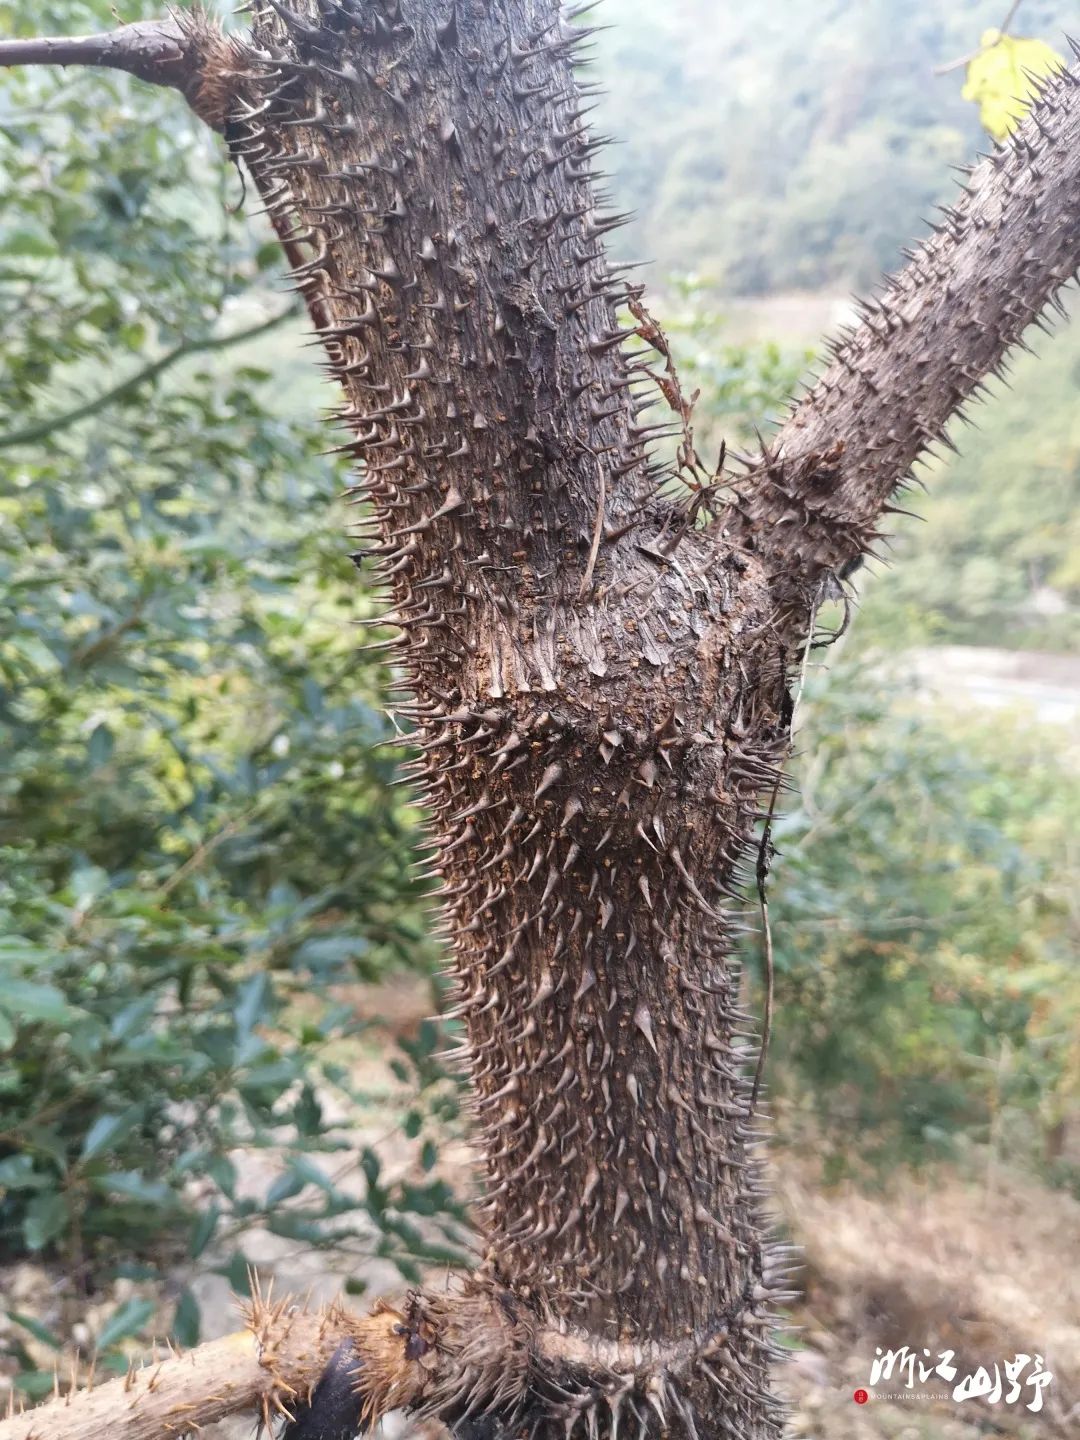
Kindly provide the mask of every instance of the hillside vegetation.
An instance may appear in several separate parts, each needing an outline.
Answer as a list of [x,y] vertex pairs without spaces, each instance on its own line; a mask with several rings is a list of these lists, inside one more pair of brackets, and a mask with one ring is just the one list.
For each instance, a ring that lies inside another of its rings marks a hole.
[[[661,271],[692,267],[729,295],[760,294],[796,288],[865,288],[894,263],[918,218],[949,195],[948,166],[968,162],[976,148],[989,149],[975,106],[961,97],[963,74],[935,77],[935,67],[971,52],[985,28],[1001,25],[1006,5],[1003,0],[783,0],[770,4],[720,5],[713,0],[607,0],[595,15],[610,28],[596,39],[597,71],[609,93],[600,110],[601,124],[621,142],[608,159],[620,208],[635,207],[638,217],[614,244],[633,258],[650,257]],[[1024,0],[1012,28],[1061,48],[1078,23],[1074,0]]]

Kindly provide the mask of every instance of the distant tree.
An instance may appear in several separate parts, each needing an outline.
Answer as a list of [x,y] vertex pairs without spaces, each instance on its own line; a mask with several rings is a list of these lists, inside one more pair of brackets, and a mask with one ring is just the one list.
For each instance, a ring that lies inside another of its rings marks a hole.
[[[319,1387],[295,1435],[346,1433],[397,1406],[446,1421],[459,1435],[777,1437],[782,1417],[769,1383],[774,1305],[787,1294],[787,1253],[769,1241],[761,1209],[760,1112],[735,961],[747,878],[769,869],[768,820],[789,742],[794,688],[815,635],[815,615],[874,546],[912,467],[1076,270],[1080,257],[1080,74],[1055,78],[1014,138],[968,176],[963,198],[832,350],[827,368],[769,445],[728,472],[702,464],[665,339],[603,246],[620,217],[603,213],[573,56],[586,39],[550,1],[254,0],[250,35],[229,39],[199,12],[83,40],[5,43],[0,61],[106,64],[179,89],[247,167],[271,217],[345,400],[338,413],[369,509],[359,552],[390,586],[407,716],[412,718],[465,1031],[485,1180],[482,1256],[458,1289],[414,1292],[402,1308],[313,1320],[258,1302],[248,1352],[227,1340],[124,1386],[0,1427],[5,1439],[106,1425],[126,1437],[188,1428],[260,1400],[267,1415]],[[673,437],[674,461],[656,458],[654,440]]]

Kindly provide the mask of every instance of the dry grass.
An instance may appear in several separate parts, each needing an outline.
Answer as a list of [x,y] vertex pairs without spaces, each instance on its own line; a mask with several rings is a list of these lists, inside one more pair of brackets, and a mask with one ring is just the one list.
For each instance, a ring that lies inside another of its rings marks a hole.
[[[1080,1201],[1014,1174],[1000,1171],[991,1187],[944,1169],[923,1180],[899,1175],[884,1194],[865,1193],[848,1184],[825,1190],[815,1183],[811,1164],[781,1155],[774,1169],[778,1200],[792,1233],[806,1249],[805,1298],[792,1317],[805,1328],[796,1336],[796,1361],[785,1381],[796,1409],[795,1436],[845,1440],[849,1437],[968,1437],[978,1434],[1039,1437],[1080,1435]],[[1030,1389],[1015,1406],[988,1406],[979,1401],[852,1404],[853,1389],[867,1385],[876,1348],[897,1349],[905,1344],[919,1352],[952,1349],[961,1374],[1023,1353],[1041,1354],[1055,1377],[1040,1415],[1025,1409]]]

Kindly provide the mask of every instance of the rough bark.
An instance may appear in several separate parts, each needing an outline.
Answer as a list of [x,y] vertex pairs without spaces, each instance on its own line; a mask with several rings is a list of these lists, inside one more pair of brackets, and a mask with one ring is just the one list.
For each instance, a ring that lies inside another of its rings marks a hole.
[[87,66],[120,70],[148,83],[178,89],[198,116],[215,130],[224,131],[227,111],[236,93],[232,67],[241,54],[201,9],[197,8],[156,21],[132,23],[107,33],[78,37],[46,37],[0,40],[0,67],[11,67],[38,64]]
[[676,1424],[681,1403],[706,1414],[719,1407],[741,1436],[776,1433],[766,1388],[768,1258],[761,1237],[733,949],[737,858],[751,839],[758,794],[785,742],[787,653],[768,623],[771,602],[761,565],[690,532],[674,552],[668,542],[686,518],[656,492],[665,475],[651,464],[617,309],[626,292],[605,261],[586,134],[565,31],[547,0],[477,6],[370,6],[318,26],[256,7],[255,45],[275,57],[271,74],[255,79],[233,136],[272,211],[311,252],[298,277],[348,401],[341,414],[365,468],[356,488],[374,518],[365,544],[391,588],[423,758],[418,773],[436,822],[434,865],[441,877],[485,1172],[485,1254],[473,1284],[584,1340],[581,1366],[566,1368],[567,1397],[547,1403],[558,1432],[576,1411],[664,1413]]
[[185,1435],[243,1409],[257,1412],[267,1423],[293,1413],[315,1389],[343,1337],[349,1333],[350,1320],[338,1309],[321,1315],[293,1313],[283,1306],[267,1307],[258,1303],[251,1309],[248,1328],[203,1346],[185,1356],[172,1353],[100,1385],[90,1381],[53,1403],[22,1414],[10,1414],[0,1425],[4,1440],[96,1440],[105,1432],[117,1440],[152,1440]]
[[[653,386],[644,340],[661,341],[603,254],[604,216],[571,55],[582,34],[566,27],[553,0],[256,0],[250,39],[229,53],[222,127],[265,199],[346,400],[338,415],[357,460],[365,561],[385,578],[418,750],[417,779],[428,800],[484,1175],[483,1254],[460,1292],[412,1296],[388,1334],[357,1337],[359,1393],[369,1419],[400,1403],[463,1427],[468,1415],[540,1437],[633,1434],[765,1440],[781,1430],[768,1382],[772,1305],[783,1293],[783,1254],[764,1239],[747,1023],[737,1004],[741,886],[759,809],[788,748],[789,684],[820,596],[875,538],[877,519],[914,460],[1080,260],[1080,105],[1073,76],[1056,83],[1014,147],[975,172],[969,196],[837,350],[835,361],[709,528],[694,524],[704,489],[686,501],[663,489],[676,473],[653,461],[637,385]],[[630,299],[639,323],[620,326],[619,305]]]
[[731,542],[748,544],[768,561],[774,593],[797,630],[804,623],[809,598],[829,575],[840,572],[882,540],[878,526],[898,488],[904,489],[917,458],[936,444],[953,448],[946,426],[981,389],[988,376],[1002,373],[1005,357],[1049,303],[1065,314],[1055,296],[1076,275],[1080,250],[1080,75],[1068,70],[1049,83],[1033,113],[1009,141],[967,173],[957,205],[943,208],[941,221],[930,238],[911,251],[905,268],[885,282],[878,296],[861,303],[862,321],[833,342],[830,363],[761,457],[738,482],[736,500],[720,522]]

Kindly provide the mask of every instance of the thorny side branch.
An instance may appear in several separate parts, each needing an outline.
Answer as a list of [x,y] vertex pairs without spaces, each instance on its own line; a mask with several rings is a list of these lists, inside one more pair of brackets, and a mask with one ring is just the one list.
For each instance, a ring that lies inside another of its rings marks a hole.
[[1065,315],[1058,293],[1080,269],[1080,70],[1055,75],[1014,135],[966,176],[958,204],[941,208],[942,218],[927,241],[907,251],[908,265],[886,281],[879,295],[861,302],[858,327],[844,330],[830,348],[830,362],[812,389],[796,405],[765,453],[735,485],[735,500],[717,527],[730,540],[754,549],[769,561],[781,619],[802,635],[821,582],[875,550],[881,514],[900,513],[889,501],[910,480],[912,465],[938,445],[954,449],[945,427],[982,389],[987,376],[1004,374],[1006,357],[1048,305]]
[[130,23],[109,32],[78,37],[41,37],[0,40],[0,67],[51,65],[107,68],[125,72],[144,82],[180,90],[196,114],[215,130],[224,131],[227,97],[221,81],[232,60],[232,46],[218,25],[198,9],[154,21]]

